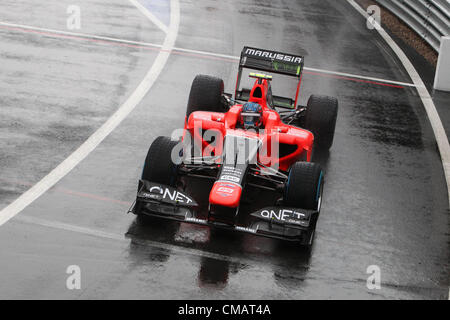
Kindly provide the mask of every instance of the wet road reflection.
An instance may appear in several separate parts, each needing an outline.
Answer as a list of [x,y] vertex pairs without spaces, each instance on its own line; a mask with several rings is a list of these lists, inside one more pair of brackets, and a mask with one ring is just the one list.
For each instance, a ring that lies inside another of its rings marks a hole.
[[[291,288],[301,285],[308,272],[311,252],[295,243],[257,237],[252,235],[240,234],[212,228],[169,221],[151,217],[139,216],[133,222],[125,235],[131,239],[129,253],[133,265],[157,264],[164,268],[164,264],[168,261],[172,253],[170,248],[153,247],[151,243],[159,243],[175,245],[181,248],[198,249],[198,258],[199,264],[197,274],[197,286],[215,289],[223,289],[227,286],[230,274],[235,274],[249,267],[249,262],[256,265],[261,261],[268,263],[272,266],[275,283],[284,288]],[[291,270],[296,270],[295,274]]]

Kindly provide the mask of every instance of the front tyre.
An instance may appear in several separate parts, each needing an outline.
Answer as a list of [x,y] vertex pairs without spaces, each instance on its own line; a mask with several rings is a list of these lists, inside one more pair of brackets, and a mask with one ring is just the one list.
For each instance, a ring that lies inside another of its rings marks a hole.
[[283,201],[284,205],[299,208],[311,210],[317,209],[319,198],[320,197],[323,185],[323,172],[319,164],[309,162],[297,162],[291,166],[285,187]]
[[[319,164],[308,162],[297,162],[290,169],[287,182],[285,188],[283,200],[284,205],[311,210],[320,210],[319,202],[323,189],[323,172]],[[299,243],[308,250],[311,250],[314,238],[318,216],[318,212],[312,216],[308,230],[305,230]]]
[[178,175],[178,167],[176,159],[172,159],[172,151],[178,143],[177,141],[172,141],[169,137],[160,136],[154,140],[150,147],[146,157],[142,174],[142,180],[145,180],[170,186],[176,187]]

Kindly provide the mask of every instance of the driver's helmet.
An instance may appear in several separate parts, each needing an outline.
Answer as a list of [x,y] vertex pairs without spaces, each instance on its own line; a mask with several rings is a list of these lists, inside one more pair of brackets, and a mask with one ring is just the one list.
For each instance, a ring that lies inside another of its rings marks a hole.
[[259,128],[262,124],[262,116],[263,114],[261,105],[257,103],[252,102],[248,102],[243,105],[240,118],[241,124],[245,129],[254,128]]

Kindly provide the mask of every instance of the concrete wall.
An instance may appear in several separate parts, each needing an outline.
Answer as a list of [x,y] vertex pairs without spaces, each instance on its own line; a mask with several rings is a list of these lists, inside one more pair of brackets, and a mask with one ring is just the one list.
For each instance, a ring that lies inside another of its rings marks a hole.
[[450,37],[448,36],[446,37],[442,37],[441,40],[439,56],[438,61],[435,78],[434,85],[435,90],[450,91]]

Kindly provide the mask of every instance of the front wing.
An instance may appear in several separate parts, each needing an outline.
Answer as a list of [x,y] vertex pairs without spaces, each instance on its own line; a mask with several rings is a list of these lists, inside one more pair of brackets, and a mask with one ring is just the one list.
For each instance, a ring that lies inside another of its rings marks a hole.
[[136,201],[129,211],[135,214],[139,214],[188,223],[203,225],[241,232],[260,236],[291,241],[304,241],[306,236],[309,239],[311,232],[314,231],[319,211],[284,207],[280,206],[266,207],[253,212],[243,212],[239,211],[239,215],[246,215],[250,218],[248,224],[244,225],[240,225],[220,222],[211,218],[209,213],[200,212],[197,202],[183,191],[164,185],[140,180],[140,189],[137,195]]

